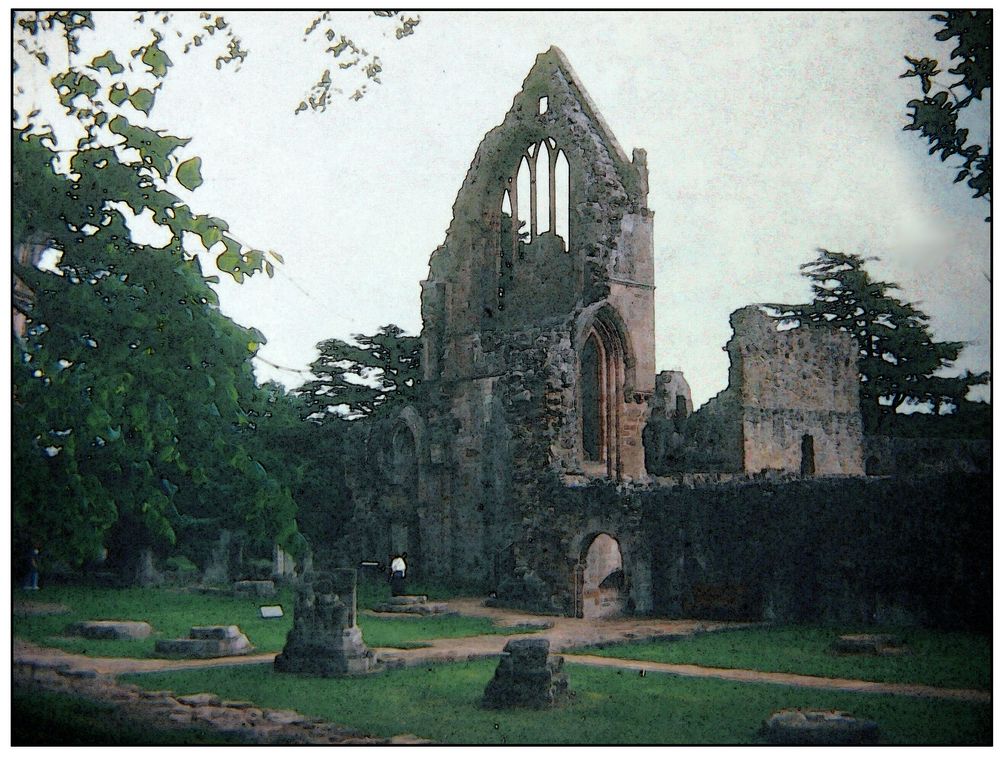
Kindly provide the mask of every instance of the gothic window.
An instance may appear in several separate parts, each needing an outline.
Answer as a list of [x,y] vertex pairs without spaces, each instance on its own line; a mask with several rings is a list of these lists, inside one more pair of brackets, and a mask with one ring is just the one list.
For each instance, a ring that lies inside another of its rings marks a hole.
[[408,426],[402,423],[396,430],[392,437],[393,471],[395,483],[400,486],[407,496],[417,496],[418,480],[418,464],[415,439],[412,432]]
[[617,476],[620,457],[620,419],[625,392],[624,340],[618,329],[602,314],[595,321],[588,334],[580,355],[580,385],[579,394],[583,461],[605,463],[604,471],[610,476]]
[[596,335],[592,334],[586,343],[581,358],[581,391],[584,459],[595,461],[603,460],[604,440],[604,394],[602,390],[602,369],[603,357]]

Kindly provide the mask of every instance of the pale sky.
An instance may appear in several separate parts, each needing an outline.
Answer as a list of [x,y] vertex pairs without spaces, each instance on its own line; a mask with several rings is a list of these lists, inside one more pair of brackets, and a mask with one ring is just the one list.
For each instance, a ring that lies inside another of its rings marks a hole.
[[[902,130],[906,102],[919,94],[917,79],[900,79],[906,54],[947,59],[948,47],[934,40],[930,12],[486,13],[431,11],[422,13],[414,35],[401,40],[377,33],[365,13],[351,13],[335,24],[380,55],[384,82],[357,103],[340,97],[325,114],[292,112],[327,64],[301,37],[313,13],[225,13],[250,53],[240,71],[216,71],[210,58],[178,57],[153,110],[153,125],[192,139],[186,154],[202,156],[205,184],[190,196],[193,209],[225,219],[236,236],[256,248],[277,250],[286,259],[276,275],[219,287],[224,313],[263,332],[269,341],[259,354],[278,365],[306,369],[321,339],[371,332],[392,321],[414,334],[420,331],[419,281],[427,276],[429,255],[444,239],[454,200],[482,136],[501,122],[537,54],[555,44],[563,50],[624,149],[647,149],[655,240],[657,369],[684,370],[698,406],[727,385],[729,313],[751,302],[808,300],[808,284],[797,271],[820,247],[882,257],[871,272],[902,285],[902,295],[930,313],[936,338],[969,341],[960,366],[982,371],[990,367],[990,243],[989,206],[963,185],[952,185],[956,169],[928,156],[926,142]],[[97,54],[132,32],[131,13],[98,15],[97,34],[80,37]],[[257,362],[258,376],[296,386],[304,378]],[[989,129],[986,115],[972,133]]]

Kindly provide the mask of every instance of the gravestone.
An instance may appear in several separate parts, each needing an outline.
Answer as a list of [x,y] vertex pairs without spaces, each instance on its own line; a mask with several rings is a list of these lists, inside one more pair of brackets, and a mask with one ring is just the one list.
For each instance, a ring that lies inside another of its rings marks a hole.
[[555,706],[569,695],[569,680],[563,669],[564,657],[549,655],[549,640],[542,638],[513,639],[506,644],[494,676],[486,687],[482,702],[483,708],[498,709],[517,707],[542,708]]
[[309,572],[304,574],[296,592],[293,626],[288,635],[284,649],[274,660],[274,669],[280,672],[302,673],[330,677],[357,675],[373,672],[377,667],[377,657],[364,645],[361,630],[357,625],[356,588],[356,572],[351,568]]
[[235,624],[227,626],[211,626],[191,627],[188,638],[182,639],[158,640],[155,646],[156,653],[161,654],[194,658],[210,658],[243,655],[250,653],[254,649],[247,638]]
[[869,720],[856,718],[847,713],[834,710],[812,710],[786,709],[774,713],[764,722],[764,733],[768,743],[782,745],[804,745],[808,746],[831,745],[841,746],[852,745],[872,745],[878,742],[879,728],[876,722]]

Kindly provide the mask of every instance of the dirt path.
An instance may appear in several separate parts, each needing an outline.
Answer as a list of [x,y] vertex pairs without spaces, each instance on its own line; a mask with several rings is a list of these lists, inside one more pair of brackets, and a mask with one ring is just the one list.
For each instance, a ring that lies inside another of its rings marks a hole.
[[662,663],[582,655],[564,654],[566,661],[571,663],[636,671],[657,672],[689,677],[714,678],[744,682],[777,684],[798,687],[843,691],[857,693],[889,694],[916,697],[949,699],[985,703],[991,702],[990,692],[971,689],[953,689],[914,684],[887,683],[740,669],[717,668],[695,665]]

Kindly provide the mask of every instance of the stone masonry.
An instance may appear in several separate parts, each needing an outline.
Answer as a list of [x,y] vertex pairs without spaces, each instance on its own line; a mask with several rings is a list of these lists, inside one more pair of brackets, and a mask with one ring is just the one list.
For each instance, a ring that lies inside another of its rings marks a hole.
[[[380,559],[406,551],[415,576],[463,583],[495,592],[497,601],[575,615],[598,611],[646,614],[653,608],[653,548],[662,537],[645,526],[655,520],[638,494],[651,488],[685,485],[686,475],[751,478],[769,471],[794,476],[863,475],[856,349],[845,335],[811,325],[785,330],[755,307],[733,313],[730,387],[692,415],[691,390],[680,371],[655,372],[653,214],[647,204],[648,180],[645,150],[624,151],[561,51],[554,47],[539,55],[500,125],[488,132],[478,147],[455,202],[444,243],[431,254],[428,277],[421,284],[423,378],[410,405],[363,427],[351,484],[355,508],[351,559]],[[607,575],[594,575],[592,549],[610,539],[621,560]]]
[[334,569],[326,571],[314,571],[304,574],[297,589],[293,626],[288,635],[284,649],[274,660],[275,671],[334,677],[369,673],[376,669],[376,656],[364,645],[361,630],[357,625],[356,588],[356,575],[354,569]]

